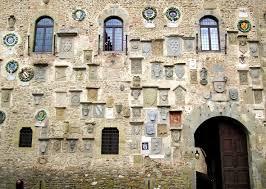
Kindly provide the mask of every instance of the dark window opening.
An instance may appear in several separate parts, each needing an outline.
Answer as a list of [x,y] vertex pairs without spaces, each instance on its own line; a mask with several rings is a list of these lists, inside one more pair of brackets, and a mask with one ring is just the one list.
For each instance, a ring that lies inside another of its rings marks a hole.
[[35,30],[34,48],[34,52],[52,52],[53,40],[53,36],[54,22],[52,18],[48,17],[42,17],[36,21]]
[[102,140],[101,153],[104,154],[118,154],[119,152],[119,132],[117,128],[104,128],[102,131]]
[[218,22],[216,18],[209,16],[205,17],[203,17],[200,21],[200,26],[201,44],[201,50],[204,51],[219,51],[220,49],[220,44],[219,33]]
[[31,147],[32,145],[32,129],[28,127],[25,127],[20,130],[19,146],[20,147]]
[[116,17],[113,17],[106,19],[104,23],[104,51],[123,51],[123,22],[120,18]]

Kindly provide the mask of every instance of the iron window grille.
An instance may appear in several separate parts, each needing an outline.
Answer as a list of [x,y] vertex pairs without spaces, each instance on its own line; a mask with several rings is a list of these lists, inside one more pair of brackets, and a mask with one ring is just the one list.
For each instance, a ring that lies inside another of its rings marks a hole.
[[19,146],[20,147],[31,147],[32,145],[32,129],[28,127],[25,127],[20,130]]
[[118,154],[119,152],[119,132],[117,128],[104,128],[102,131],[102,140],[101,153],[104,154]]
[[103,46],[104,51],[123,51],[123,21],[118,17],[108,17],[104,22],[104,42]]
[[53,44],[53,38],[54,22],[52,18],[48,17],[40,17],[36,22],[35,29],[34,48],[34,52],[44,52],[44,53],[48,52],[52,52]]
[[205,16],[207,17],[203,17],[200,21],[200,32],[201,46],[201,50],[204,51],[219,51],[220,49],[220,44],[219,29],[218,20],[215,18],[211,16]]

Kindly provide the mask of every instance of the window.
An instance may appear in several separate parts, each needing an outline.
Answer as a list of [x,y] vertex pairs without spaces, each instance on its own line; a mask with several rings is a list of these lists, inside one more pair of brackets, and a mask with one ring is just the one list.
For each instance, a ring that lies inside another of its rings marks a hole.
[[23,127],[20,131],[19,146],[20,147],[31,147],[32,145],[32,129],[28,127]]
[[216,18],[209,16],[205,17],[203,17],[200,21],[200,25],[201,43],[201,50],[204,51],[216,51],[220,50],[219,37],[219,35],[218,22]]
[[119,150],[119,132],[117,128],[104,128],[102,131],[102,142],[101,153],[104,154],[118,154]]
[[52,52],[53,37],[53,33],[54,23],[53,19],[49,17],[41,17],[36,21],[35,30],[34,50],[34,52]]
[[116,17],[109,17],[111,18],[107,18],[104,23],[104,50],[107,51],[122,51],[123,49],[123,22],[120,18]]

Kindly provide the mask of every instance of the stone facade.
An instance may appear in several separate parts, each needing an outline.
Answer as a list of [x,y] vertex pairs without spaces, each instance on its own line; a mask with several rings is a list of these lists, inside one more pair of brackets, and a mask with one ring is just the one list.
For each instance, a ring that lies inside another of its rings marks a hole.
[[[17,179],[23,179],[25,188],[44,188],[51,189],[74,188],[159,188],[196,189],[196,173],[198,164],[205,164],[194,157],[196,151],[194,133],[203,122],[213,117],[228,117],[241,123],[247,132],[249,162],[250,184],[252,189],[266,189],[266,96],[265,92],[266,82],[266,0],[217,0],[213,1],[205,0],[158,0],[147,1],[139,0],[130,1],[126,0],[81,1],[31,0],[27,1],[11,0],[4,0],[1,4],[0,35],[2,40],[0,50],[0,189],[13,189]],[[34,53],[35,26],[36,20],[42,16],[50,16],[54,21],[52,53]],[[199,20],[206,15],[211,15],[217,18],[219,25],[219,52],[201,51],[200,29]],[[123,51],[104,51],[104,20],[111,16],[115,16],[123,19]],[[103,128],[117,128],[119,132],[119,154],[101,154],[102,133]],[[32,147],[19,147],[20,131],[24,127],[32,129]],[[168,7],[176,7],[180,12],[179,19],[171,21],[164,15]],[[245,33],[238,30],[237,22],[242,19],[250,20],[252,26],[250,31]],[[153,20],[145,19],[141,13],[145,8],[151,6],[156,9],[156,16]],[[7,63],[14,59],[18,64],[17,70],[7,68]],[[76,10],[84,10],[84,17],[76,18]],[[9,36],[14,37],[8,41]]]

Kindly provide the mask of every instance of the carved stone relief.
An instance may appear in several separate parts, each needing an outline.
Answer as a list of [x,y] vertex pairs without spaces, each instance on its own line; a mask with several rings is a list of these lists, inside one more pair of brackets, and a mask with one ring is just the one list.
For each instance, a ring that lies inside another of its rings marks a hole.
[[81,91],[79,92],[71,92],[71,94],[70,101],[72,106],[79,106],[80,104],[80,95]]
[[77,81],[81,81],[85,79],[85,72],[86,68],[82,69],[84,68],[81,69],[81,68],[76,69],[78,68],[73,68],[75,73],[75,80]]
[[[86,153],[92,153],[93,149],[92,141],[90,140],[84,140],[83,143],[83,148],[82,152]],[[93,154],[89,154],[91,155]]]
[[132,86],[133,84],[133,87],[140,87],[141,85],[141,78],[138,76],[134,76],[133,79],[132,84],[133,82]]
[[141,42],[143,43],[142,46],[142,52],[144,57],[150,56],[152,53],[152,43],[150,42]]
[[151,122],[147,122],[145,125],[145,134],[150,137],[150,136],[154,136],[156,132],[155,129],[155,123]]
[[102,104],[96,104],[94,107],[94,115],[93,113],[94,117],[99,118],[103,118],[105,114],[105,106]]
[[62,141],[60,140],[55,140],[53,141],[52,142],[52,146],[53,152],[58,152],[56,153],[61,152],[62,148]]
[[98,66],[96,65],[89,65],[89,80],[97,80],[98,78],[98,72],[97,74],[98,70]]
[[183,79],[183,78],[185,74],[185,64],[179,64],[175,65],[175,72],[178,79]]
[[76,152],[77,144],[77,140],[68,140],[68,152],[72,153]]
[[169,109],[166,107],[162,107],[159,109],[160,115],[160,123],[166,123],[168,120]]
[[152,52],[154,56],[163,56],[163,41],[165,40],[161,39],[155,39],[157,40],[153,40],[152,43]]
[[137,121],[141,120],[142,116],[142,108],[140,107],[132,107],[132,119],[133,121]]
[[131,74],[142,74],[142,59],[138,58],[139,59],[133,58],[135,59],[131,59]]
[[98,88],[87,88],[87,93],[88,91],[87,95],[88,101],[97,101],[98,97]]
[[179,86],[175,89],[174,90],[176,98],[176,104],[185,104],[185,97],[186,89],[181,86]]
[[150,107],[157,106],[157,88],[144,88],[143,91],[143,101],[144,107]]
[[152,138],[151,141],[151,154],[161,154],[162,152],[162,139],[160,138]]
[[246,70],[239,70],[239,79],[240,85],[247,85],[248,83],[248,71]]
[[240,35],[242,36],[238,36],[239,44],[239,51],[243,53],[244,54],[248,51],[247,42],[247,36],[246,36]]
[[170,111],[170,125],[172,128],[176,128],[181,126],[182,122],[181,121],[182,111]]
[[142,130],[141,125],[132,125],[132,129],[131,132],[132,130],[132,135],[141,135],[141,128]]
[[133,39],[135,40],[131,40],[130,43],[130,49],[131,53],[135,54],[139,54],[137,53],[141,52],[140,40],[138,39]]
[[168,105],[168,93],[169,89],[160,89],[159,92],[159,104],[162,105]]
[[255,89],[254,91],[253,89],[254,95],[254,103],[257,104],[261,104],[263,101],[263,93],[261,92],[263,92],[261,88],[261,90],[257,89]]
[[176,56],[180,55],[181,51],[182,51],[182,47],[181,40],[179,37],[168,37],[166,41],[167,51],[167,56]]
[[158,79],[162,78],[163,71],[162,66],[160,63],[152,63],[151,68],[152,73],[150,74],[152,74],[152,78],[154,79]]
[[173,66],[165,66],[165,78],[168,80],[172,80],[173,78]]
[[87,103],[83,103],[82,106],[82,116],[86,118],[87,117],[92,117],[92,111],[93,107]]
[[84,63],[91,64],[92,62],[92,52],[94,51],[90,50],[83,50],[84,54]]
[[219,93],[223,93],[225,90],[225,85],[227,81],[227,77],[226,77],[222,75],[216,75],[213,80],[213,87],[215,92]]
[[73,37],[61,37],[60,41],[59,54],[59,58],[65,59],[69,58],[73,58],[74,54],[73,39]]
[[11,98],[11,94],[12,90],[10,89],[2,89],[1,92],[1,106],[4,107],[8,107],[10,106]]
[[255,85],[260,85],[261,83],[261,68],[257,67],[252,68],[254,67],[250,68],[250,75],[252,80],[252,84]]
[[55,70],[55,80],[58,81],[65,81],[66,79],[66,71],[67,67],[56,67]]
[[186,52],[190,52],[194,50],[195,49],[194,46],[194,39],[185,39],[184,42],[184,49]]
[[40,131],[40,138],[48,138],[48,134],[49,132],[48,127],[42,127]]
[[245,89],[243,95],[243,102],[246,104],[253,104],[254,102],[254,97],[253,92],[251,87],[249,87]]
[[191,70],[190,73],[190,83],[193,84],[198,84],[198,79],[197,76],[198,78],[197,74],[197,70]]
[[168,131],[167,124],[158,124],[157,127],[157,136],[160,137],[164,137],[168,136]]
[[37,66],[35,69],[35,74],[34,76],[36,81],[41,82],[47,81],[46,80],[46,70],[47,70],[45,66]]
[[8,30],[10,31],[14,31],[15,30],[15,26],[14,28],[16,21],[16,19],[14,15],[11,15],[8,19]]
[[208,83],[207,76],[208,78],[208,73],[207,69],[203,67],[200,72],[200,84],[205,85],[209,84]]
[[127,117],[126,118],[130,117],[130,108],[127,106],[123,106],[122,111],[122,112],[123,117]]
[[249,43],[249,47],[250,55],[253,57],[258,57],[259,55],[258,43],[256,42],[251,42]]
[[154,124],[157,120],[157,116],[158,116],[156,111],[155,110],[151,110],[147,112],[147,118],[148,122],[153,122]]
[[48,141],[41,141],[39,146],[40,152],[42,155],[43,155],[47,154],[48,145]]
[[65,108],[63,107],[61,108],[57,107],[56,110],[56,119],[59,120],[64,120],[65,118]]
[[132,89],[131,94],[134,100],[138,100],[138,99],[141,94],[141,89]]
[[181,130],[172,130],[171,133],[173,143],[179,143],[181,139]]
[[231,100],[238,100],[239,96],[238,98],[238,90],[236,89],[229,89],[229,95]]
[[228,32],[228,40],[230,45],[237,45],[237,36],[238,32]]

